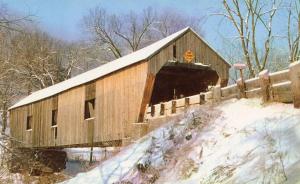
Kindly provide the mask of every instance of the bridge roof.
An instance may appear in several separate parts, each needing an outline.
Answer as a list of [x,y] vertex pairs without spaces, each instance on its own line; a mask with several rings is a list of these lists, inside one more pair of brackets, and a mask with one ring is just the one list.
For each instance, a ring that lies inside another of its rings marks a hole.
[[[69,89],[73,88],[97,79],[116,71],[136,63],[146,60],[154,55],[167,45],[174,40],[178,38],[190,30],[194,32],[191,28],[187,27],[175,33],[148,46],[127,55],[107,63],[96,68],[83,73],[78,75],[74,77],[51,86],[37,91],[24,98],[9,108],[9,109],[13,109],[22,106],[35,102],[45,99],[58,94]],[[204,41],[198,34],[197,36],[203,41]],[[227,60],[223,59],[225,62]]]

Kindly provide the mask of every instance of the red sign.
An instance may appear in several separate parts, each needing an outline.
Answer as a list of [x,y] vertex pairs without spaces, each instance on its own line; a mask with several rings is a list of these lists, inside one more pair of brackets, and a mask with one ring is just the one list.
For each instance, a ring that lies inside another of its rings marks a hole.
[[246,65],[241,63],[237,63],[233,65],[235,69],[241,70],[246,68]]

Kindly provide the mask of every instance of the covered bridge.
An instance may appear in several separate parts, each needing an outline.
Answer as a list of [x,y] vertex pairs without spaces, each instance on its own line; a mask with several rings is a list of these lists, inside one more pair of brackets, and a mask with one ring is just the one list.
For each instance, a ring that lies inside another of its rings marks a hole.
[[230,65],[198,35],[191,28],[186,28],[146,47],[123,57],[110,62],[99,67],[52,86],[35,92],[20,101],[10,108],[10,119],[11,135],[21,143],[15,146],[22,147],[69,147],[88,146],[91,142],[95,145],[102,146],[113,144],[130,137],[133,123],[143,122],[144,115],[147,105],[167,101],[180,96],[187,96],[197,94],[206,90],[209,85],[221,84],[222,86],[227,85]]

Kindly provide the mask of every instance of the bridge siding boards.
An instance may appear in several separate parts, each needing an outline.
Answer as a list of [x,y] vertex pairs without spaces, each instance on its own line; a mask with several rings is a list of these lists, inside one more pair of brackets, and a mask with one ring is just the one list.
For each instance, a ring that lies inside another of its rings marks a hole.
[[[95,80],[64,91],[54,96],[26,105],[10,109],[11,131],[12,136],[24,143],[21,147],[50,147],[59,146],[63,147],[76,146],[87,146],[91,144],[91,137],[95,143],[119,140],[132,136],[133,123],[138,123],[146,109],[146,104],[150,101],[155,75],[168,60],[173,59],[173,46],[175,43],[178,60],[183,61],[183,56],[186,51],[190,50],[195,54],[195,58],[192,62],[196,61],[206,64],[211,64],[212,69],[216,70],[220,77],[226,81],[228,78],[228,70],[230,66],[212,49],[193,32],[189,30],[178,38],[168,44],[155,54],[147,59],[123,68]],[[90,99],[95,95],[95,119],[84,120],[84,107],[86,99]],[[57,120],[57,139],[54,138],[54,129],[51,125],[52,117],[52,110],[58,109]],[[28,115],[32,115],[33,118],[31,131],[26,130],[26,121]],[[90,90],[95,86],[94,90]]]
[[195,58],[190,62],[199,62],[207,65],[211,65],[211,68],[216,71],[221,78],[225,80],[229,78],[228,70],[230,66],[225,62],[223,58],[218,55],[218,54],[196,35],[193,31],[189,31],[181,37],[176,40],[172,42],[149,60],[150,70],[151,73],[156,74],[165,63],[169,60],[173,59],[173,45],[176,45],[177,60],[184,61],[183,55],[187,50],[191,50],[195,54]]
[[143,96],[143,90],[145,85],[147,72],[148,67],[147,62],[143,62],[134,66],[99,80],[96,83],[96,112],[94,138],[95,142],[103,141],[118,140],[124,137],[129,137],[131,132],[132,125],[131,124],[138,121],[139,108],[142,102]]
[[85,93],[85,86],[79,86],[59,95],[58,96],[58,120],[57,118],[58,134],[57,141],[58,145],[69,145],[82,144],[87,143],[87,124],[83,123],[84,119],[84,115]]

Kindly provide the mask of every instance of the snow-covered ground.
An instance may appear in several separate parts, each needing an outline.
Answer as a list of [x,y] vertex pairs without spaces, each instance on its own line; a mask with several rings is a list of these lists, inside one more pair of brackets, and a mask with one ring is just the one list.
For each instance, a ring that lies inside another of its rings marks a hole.
[[87,183],[112,183],[121,181],[135,183],[151,182],[160,183],[230,183],[300,183],[300,138],[300,110],[294,109],[291,104],[274,103],[263,106],[259,99],[239,100],[234,99],[224,102],[216,107],[205,107],[189,110],[181,120],[173,120],[129,146],[110,159],[105,161],[97,167],[88,172],[80,174],[64,183],[76,184]]
[[[68,160],[77,161],[89,161],[90,158],[91,148],[65,148],[64,151],[66,151],[68,159]],[[118,148],[109,147],[107,148],[100,148],[96,147],[94,148],[93,149],[93,161],[99,161],[105,159],[113,154],[118,151]]]
[[68,159],[66,165],[66,169],[62,172],[65,174],[71,176],[73,176],[81,172],[85,172],[88,171],[100,162],[109,158],[116,154],[121,149],[119,148],[110,147],[104,148],[94,147],[93,150],[92,159],[93,163],[91,166],[89,162],[90,160],[91,149],[90,147],[88,148],[65,148],[64,150],[67,154]]

